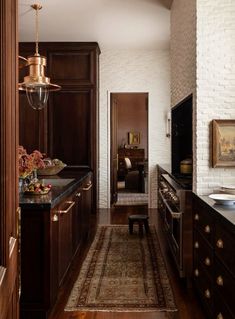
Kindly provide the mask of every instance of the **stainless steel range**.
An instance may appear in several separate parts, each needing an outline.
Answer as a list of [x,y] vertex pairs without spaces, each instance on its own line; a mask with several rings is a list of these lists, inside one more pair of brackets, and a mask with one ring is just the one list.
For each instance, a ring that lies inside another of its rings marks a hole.
[[164,229],[165,238],[175,260],[180,277],[190,277],[192,266],[192,228],[191,191],[189,189],[190,180],[184,188],[179,180],[158,165],[158,208]]

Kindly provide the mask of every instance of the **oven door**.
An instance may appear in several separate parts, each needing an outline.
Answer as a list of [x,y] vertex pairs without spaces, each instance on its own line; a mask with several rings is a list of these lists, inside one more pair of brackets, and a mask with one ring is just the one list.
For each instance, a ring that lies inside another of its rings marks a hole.
[[165,201],[165,220],[166,226],[168,230],[168,242],[179,270],[180,272],[182,269],[182,213],[177,211],[178,212],[174,211],[174,205],[172,205],[170,201]]

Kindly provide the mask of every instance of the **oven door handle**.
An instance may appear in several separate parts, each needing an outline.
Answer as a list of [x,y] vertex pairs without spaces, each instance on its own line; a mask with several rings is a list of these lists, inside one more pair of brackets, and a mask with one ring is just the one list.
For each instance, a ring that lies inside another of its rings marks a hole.
[[160,190],[159,192],[164,203],[171,214],[172,218],[175,219],[179,219],[181,218],[181,214],[183,213],[180,212],[176,212],[172,211],[172,210],[169,205],[167,201],[164,197],[164,196]]

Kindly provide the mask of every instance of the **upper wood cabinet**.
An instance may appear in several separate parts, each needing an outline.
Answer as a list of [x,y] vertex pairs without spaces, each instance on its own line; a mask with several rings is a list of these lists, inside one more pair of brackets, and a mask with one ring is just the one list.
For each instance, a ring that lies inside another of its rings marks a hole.
[[[51,78],[51,82],[61,85],[62,89],[59,91],[50,93],[47,107],[44,110],[36,111],[31,108],[28,103],[24,92],[20,94],[20,143],[30,152],[37,149],[53,158],[59,158],[68,165],[79,166],[84,166],[93,171],[94,177],[94,188],[95,190],[96,179],[98,132],[97,114],[98,104],[98,80],[99,58],[100,50],[97,43],[45,42],[39,44],[39,53],[47,57],[47,62],[46,75]],[[21,55],[26,57],[34,53],[34,43],[20,43],[19,50]],[[20,71],[20,81],[22,81],[28,68],[25,68]]]

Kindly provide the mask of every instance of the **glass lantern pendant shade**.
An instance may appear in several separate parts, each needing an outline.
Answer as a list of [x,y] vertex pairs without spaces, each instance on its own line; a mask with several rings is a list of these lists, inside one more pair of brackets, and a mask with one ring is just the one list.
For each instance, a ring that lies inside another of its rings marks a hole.
[[50,78],[45,76],[44,72],[46,65],[46,57],[42,56],[38,52],[38,12],[42,7],[41,5],[35,4],[30,7],[36,10],[36,51],[34,55],[28,57],[26,66],[29,68],[29,75],[24,77],[24,82],[19,83],[19,90],[26,91],[27,98],[30,105],[33,109],[38,110],[42,109],[46,106],[50,90],[51,91],[56,91],[62,88],[58,85],[50,83]]

